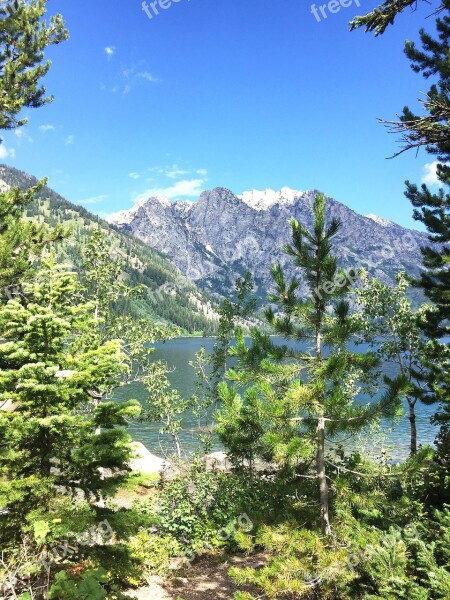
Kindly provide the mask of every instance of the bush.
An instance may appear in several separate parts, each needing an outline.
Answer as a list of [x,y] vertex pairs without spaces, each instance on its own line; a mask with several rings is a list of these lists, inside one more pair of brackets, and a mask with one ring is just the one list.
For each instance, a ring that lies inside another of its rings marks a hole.
[[160,524],[162,532],[166,535],[171,535],[187,548],[195,547],[197,542],[204,541],[212,541],[218,529],[227,525],[230,519],[235,516],[233,507],[228,498],[221,493],[225,488],[224,481],[227,476],[221,473],[207,473],[202,465],[194,464],[187,475],[178,477],[167,485],[162,492],[160,502]]
[[129,543],[129,547],[132,558],[140,565],[139,578],[133,580],[129,579],[130,585],[138,585],[144,581],[147,585],[151,576],[158,575],[164,575],[168,570],[170,559],[179,555],[181,551],[178,543],[172,536],[158,536],[142,529]]
[[56,574],[55,579],[55,583],[51,586],[49,594],[49,600],[102,600],[106,598],[109,600],[123,600],[127,598],[120,592],[118,587],[110,583],[110,578],[104,568],[98,568],[97,570],[87,571],[77,578],[69,575],[67,571],[61,571]]
[[199,544],[209,543],[216,547],[227,545],[232,548],[236,548],[236,535],[231,536],[229,540],[225,542],[220,534],[222,530],[233,526],[240,516],[246,515],[254,525],[263,522],[278,522],[295,513],[292,500],[295,488],[291,486],[250,473],[228,473],[206,472],[204,465],[195,463],[187,475],[179,477],[165,486],[160,497],[160,527],[163,535],[172,535],[185,548],[195,549]]

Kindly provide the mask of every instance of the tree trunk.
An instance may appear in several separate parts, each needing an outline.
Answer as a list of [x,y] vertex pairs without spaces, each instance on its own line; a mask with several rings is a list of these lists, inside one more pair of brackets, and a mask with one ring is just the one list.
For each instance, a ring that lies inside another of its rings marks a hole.
[[411,457],[417,453],[417,431],[415,409],[415,403],[408,399],[409,410],[410,432],[410,451]]
[[173,434],[172,436],[176,447],[177,458],[180,459],[181,459],[182,455],[181,443],[180,442],[179,436],[177,434]]
[[329,519],[329,492],[328,483],[326,478],[325,465],[325,421],[323,413],[322,411],[319,416],[317,430],[317,459],[316,463],[317,467],[317,476],[319,484],[321,529],[323,534],[329,536],[331,535],[331,529]]

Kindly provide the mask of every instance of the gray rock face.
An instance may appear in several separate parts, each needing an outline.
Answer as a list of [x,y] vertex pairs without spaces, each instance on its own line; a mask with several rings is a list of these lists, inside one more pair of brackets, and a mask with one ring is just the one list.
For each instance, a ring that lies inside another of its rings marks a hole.
[[[236,278],[250,271],[254,277],[259,296],[263,299],[272,282],[270,272],[271,265],[279,261],[291,276],[295,270],[289,257],[283,254],[282,246],[290,242],[289,218],[294,217],[308,227],[312,222],[312,206],[316,191],[298,192],[284,188],[279,192],[247,192],[240,199],[227,189],[218,188],[202,193],[197,202],[172,202],[159,198],[151,198],[140,206],[122,214],[115,222],[124,230],[140,239],[150,246],[168,255],[188,278],[205,289],[228,296]],[[405,228],[372,215],[366,217],[358,214],[333,199],[327,198],[327,216],[341,218],[342,226],[334,241],[334,251],[341,267],[348,268],[364,266],[370,274],[391,283],[396,272],[402,270],[416,277],[421,269],[420,246],[429,245],[426,234]],[[301,271],[297,275],[301,280]]]

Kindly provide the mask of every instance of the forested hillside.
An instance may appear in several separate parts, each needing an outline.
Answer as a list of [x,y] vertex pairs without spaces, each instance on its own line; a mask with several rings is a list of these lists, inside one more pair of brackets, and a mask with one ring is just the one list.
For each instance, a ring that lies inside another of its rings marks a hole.
[[[217,322],[214,309],[215,303],[213,298],[198,290],[194,284],[184,277],[176,266],[159,252],[147,247],[144,243],[121,232],[115,227],[89,212],[83,207],[72,204],[48,187],[44,187],[38,194],[38,199],[27,209],[27,216],[52,226],[62,224],[71,228],[73,234],[57,246],[58,256],[76,266],[80,264],[82,246],[89,238],[89,234],[98,227],[106,234],[111,244],[111,252],[113,256],[120,257],[124,263],[124,276],[130,285],[143,285],[147,289],[142,298],[126,299],[116,306],[117,314],[127,314],[134,317],[146,317],[173,324],[190,334],[197,333],[208,335],[214,334]],[[0,179],[6,186],[27,189],[38,181],[32,176],[9,166],[0,165]]]

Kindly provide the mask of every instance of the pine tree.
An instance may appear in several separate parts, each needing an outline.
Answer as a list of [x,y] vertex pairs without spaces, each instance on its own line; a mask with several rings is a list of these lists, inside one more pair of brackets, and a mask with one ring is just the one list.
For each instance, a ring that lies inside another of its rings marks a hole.
[[40,82],[49,70],[51,65],[50,61],[43,62],[43,52],[48,46],[60,43],[68,37],[61,15],[53,16],[47,25],[42,19],[46,11],[47,0],[4,0],[0,9],[0,129],[13,129],[22,126],[27,123],[27,119],[17,117],[23,108],[36,108],[53,101],[53,96],[46,97],[46,89]]
[[391,415],[397,410],[400,393],[406,381],[401,377],[391,382],[382,397],[366,406],[358,405],[355,400],[361,385],[369,393],[378,361],[374,353],[358,354],[348,350],[348,342],[356,331],[356,321],[352,318],[346,296],[355,275],[338,269],[331,242],[339,230],[340,222],[334,218],[327,226],[324,195],[317,195],[313,205],[314,221],[311,231],[295,220],[291,220],[292,244],[285,247],[285,252],[294,259],[294,265],[302,270],[310,296],[306,302],[299,298],[298,289],[301,282],[295,277],[287,283],[280,264],[271,268],[276,290],[268,298],[280,309],[277,315],[270,307],[266,312],[267,320],[278,334],[297,343],[306,342],[310,347],[305,351],[277,345],[268,336],[253,329],[252,346],[248,348],[242,335],[238,337],[237,349],[233,352],[239,357],[239,368],[228,371],[228,377],[240,385],[247,386],[243,399],[235,389],[221,383],[220,391],[225,407],[220,419],[219,435],[234,457],[252,461],[258,456],[270,461],[274,460],[284,468],[298,470],[300,464],[314,464],[314,477],[317,481],[320,511],[320,523],[323,534],[331,535],[325,439],[332,440],[341,434],[359,431],[376,416]]
[[[38,83],[49,72],[50,62],[43,63],[43,52],[49,45],[56,44],[68,37],[60,14],[53,17],[48,25],[41,19],[46,10],[46,0],[5,0],[0,7],[0,129],[13,129],[24,125],[28,120],[17,118],[22,109],[28,107],[39,107],[52,101],[53,97],[45,97],[45,88]],[[65,235],[63,228],[57,227],[50,232],[45,226],[22,219],[24,211],[33,201],[36,194],[45,184],[45,180],[26,191],[14,189],[0,194],[0,301],[20,294],[20,284],[23,277],[30,273],[33,260],[49,242],[57,240]]]
[[[385,0],[371,12],[363,16],[356,16],[350,23],[351,30],[364,27],[366,32],[374,32],[376,36],[384,33],[389,25],[394,24],[396,17],[408,8],[417,4],[417,0]],[[444,0],[436,12],[439,12],[445,4]]]
[[32,202],[37,192],[41,189],[45,181],[24,191],[17,189],[12,189],[0,195],[0,296],[5,300],[21,293],[20,283],[31,271],[33,263],[48,243],[62,239],[67,233],[64,227],[58,226],[50,231],[46,226],[23,218],[24,209]]
[[51,257],[46,260],[33,281],[25,285],[26,302],[14,298],[0,308],[0,402],[7,409],[0,411],[0,508],[8,513],[0,519],[0,542],[10,543],[30,528],[29,515],[39,513],[50,523],[55,497],[75,494],[81,490],[87,498],[99,499],[124,478],[120,475],[106,481],[102,479],[100,468],[105,467],[120,472],[130,457],[129,436],[120,426],[127,424],[127,418],[138,415],[139,405],[135,402],[120,404],[106,401],[90,411],[92,395],[109,393],[119,384],[130,366],[118,340],[96,343],[92,333],[95,328],[93,304],[83,300],[77,274],[57,265]]
[[[413,41],[405,41],[405,54],[411,62],[411,67],[414,72],[422,74],[425,79],[437,77],[437,82],[430,86],[425,99],[420,99],[419,102],[427,114],[423,116],[414,114],[409,108],[405,107],[399,121],[380,121],[390,127],[393,132],[401,133],[403,146],[397,154],[413,149],[424,147],[428,152],[437,156],[439,160],[446,161],[450,150],[450,132],[449,123],[450,115],[448,86],[450,74],[447,55],[449,46],[450,26],[450,19],[447,13],[443,17],[436,20],[437,38],[427,34],[424,29],[420,29],[420,38],[423,49],[418,49]],[[450,0],[445,0],[444,7],[448,14],[450,7]]]
[[[424,183],[421,187],[407,181],[405,194],[414,207],[413,217],[424,224],[429,234],[430,245],[422,248],[423,262],[425,269],[416,285],[422,288],[425,294],[434,303],[434,309],[429,311],[423,326],[424,333],[431,338],[427,351],[427,364],[430,374],[427,382],[444,409],[436,418],[446,430],[440,433],[447,436],[450,430],[450,345],[442,342],[450,333],[450,194],[446,191],[450,183],[450,72],[448,59],[450,34],[450,0],[443,0],[437,12],[444,15],[436,19],[437,38],[429,35],[422,29],[420,33],[422,48],[418,49],[413,42],[406,41],[405,52],[411,63],[412,69],[427,79],[436,78],[437,82],[431,85],[425,99],[420,102],[427,115],[423,116],[415,114],[406,106],[399,121],[383,121],[395,132],[401,133],[403,145],[398,154],[410,149],[424,148],[438,159],[437,178],[442,187],[438,193],[432,193]],[[377,11],[353,22],[354,26],[366,25],[380,33],[384,33],[383,18]],[[404,4],[390,0],[383,5],[396,13]],[[387,19],[386,24],[394,19]]]
[[[448,339],[450,331],[450,195],[441,188],[437,194],[432,194],[424,183],[419,190],[416,185],[406,182],[407,190],[405,194],[411,201],[414,207],[414,218],[420,221],[426,226],[432,246],[421,248],[425,270],[414,284],[422,289],[433,304],[433,308],[427,312],[426,318],[422,324],[423,331],[430,339],[426,352],[426,362],[429,372],[428,383],[436,398],[441,404],[440,414],[437,415],[437,421],[442,423],[447,431],[450,427],[450,346]],[[438,167],[438,177],[442,184],[448,186],[450,182],[450,168],[441,163]],[[445,159],[441,154],[440,159]]]
[[[442,343],[442,339],[450,335],[450,196],[447,190],[450,183],[450,109],[450,71],[448,63],[450,32],[450,16],[446,15],[436,20],[438,39],[435,39],[422,30],[421,39],[423,50],[417,49],[413,43],[407,43],[405,51],[412,64],[412,69],[426,78],[438,76],[438,83],[430,87],[425,104],[429,117],[416,117],[405,107],[402,119],[402,126],[408,130],[406,137],[410,146],[413,141],[418,140],[417,145],[426,145],[427,151],[435,155],[440,162],[437,166],[437,177],[442,186],[438,193],[433,194],[424,183],[420,189],[408,181],[406,195],[414,207],[413,217],[424,224],[429,234],[430,246],[421,248],[425,270],[415,285],[422,288],[425,294],[433,303],[434,309],[428,312],[427,318],[423,325],[424,332],[432,339],[428,348],[429,385],[441,403],[441,409],[436,417],[436,421],[442,424],[441,436],[449,434],[450,425],[450,343]],[[445,1],[444,5],[447,12],[450,8],[450,2]]]

